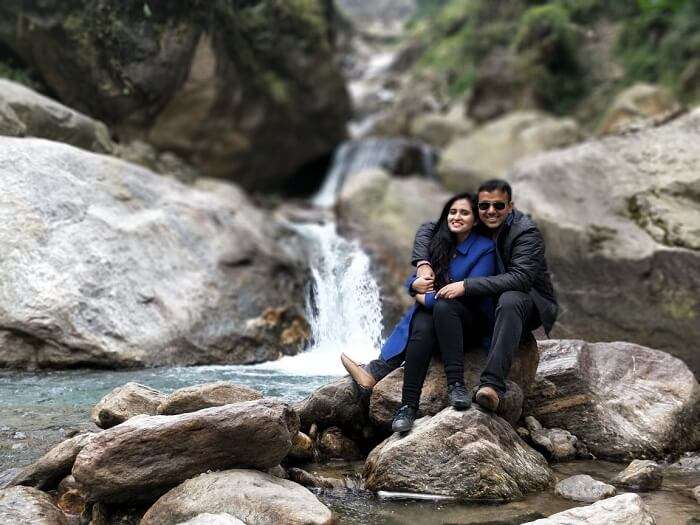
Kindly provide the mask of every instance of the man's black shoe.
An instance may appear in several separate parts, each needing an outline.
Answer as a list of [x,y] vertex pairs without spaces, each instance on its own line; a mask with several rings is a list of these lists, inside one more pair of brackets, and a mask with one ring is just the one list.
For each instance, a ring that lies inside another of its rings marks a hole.
[[401,433],[408,432],[412,427],[417,415],[417,409],[408,405],[402,405],[397,411],[392,422],[392,431]]
[[457,410],[467,410],[471,405],[471,396],[462,383],[454,383],[448,386],[448,390],[449,404]]

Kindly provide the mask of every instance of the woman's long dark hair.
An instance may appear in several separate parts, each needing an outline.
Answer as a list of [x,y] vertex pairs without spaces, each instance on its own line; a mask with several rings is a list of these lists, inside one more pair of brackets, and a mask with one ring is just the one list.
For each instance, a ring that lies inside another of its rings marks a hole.
[[439,219],[434,227],[429,248],[431,265],[435,274],[435,289],[437,290],[450,282],[449,271],[450,260],[457,243],[455,236],[449,229],[447,219],[450,209],[456,200],[465,199],[469,201],[474,219],[474,226],[476,226],[478,219],[478,213],[476,204],[477,200],[473,193],[466,192],[455,195],[448,200],[444,206]]

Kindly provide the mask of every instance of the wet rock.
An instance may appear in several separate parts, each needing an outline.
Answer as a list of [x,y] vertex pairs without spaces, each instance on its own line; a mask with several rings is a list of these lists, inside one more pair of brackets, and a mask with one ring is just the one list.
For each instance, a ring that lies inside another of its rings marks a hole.
[[234,517],[229,514],[223,513],[211,514],[213,513],[204,513],[196,516],[196,517],[180,523],[179,525],[246,525],[244,522]]
[[486,124],[464,137],[451,142],[443,151],[438,168],[439,177],[448,188],[455,191],[476,190],[479,184],[487,179],[502,177],[518,160],[541,152],[571,145],[583,139],[577,123],[571,119],[556,118],[540,112],[532,111],[516,111]]
[[[0,260],[0,272],[7,277],[7,290],[0,300],[0,366],[14,368],[111,367],[180,364],[247,363],[276,359],[288,350],[299,351],[299,344],[288,345],[281,339],[286,324],[299,311],[305,278],[303,257],[292,245],[296,237],[250,203],[241,189],[220,181],[202,181],[193,188],[125,162],[46,140],[0,137],[0,162],[8,189],[3,194],[2,208],[7,214],[0,241],[10,255]],[[288,309],[291,315],[277,323],[257,322],[271,307]]]
[[102,398],[91,410],[91,419],[99,427],[105,429],[112,427],[140,414],[155,415],[160,404],[166,399],[166,395],[157,390],[135,382],[130,382],[114,389]]
[[460,106],[456,104],[448,113],[428,113],[417,116],[411,123],[411,135],[437,148],[443,148],[452,141],[459,137],[467,135],[474,130],[474,123],[464,116],[464,109]]
[[288,475],[287,472],[284,467],[283,468],[281,464],[266,470],[268,471],[267,472],[267,473],[275,477],[277,477],[283,479],[288,479]]
[[700,151],[697,147],[697,137],[700,132],[700,108],[661,126],[622,136],[611,136],[519,162],[509,175],[518,208],[531,214],[542,231],[547,243],[547,258],[554,281],[561,312],[553,331],[553,337],[576,337],[591,341],[627,341],[663,350],[683,359],[696,374],[700,374],[700,352],[696,351],[700,330],[697,311],[700,294],[700,206],[697,189],[700,182]]
[[362,459],[364,456],[361,452],[357,444],[351,439],[343,435],[341,430],[336,427],[332,427],[325,430],[321,435],[319,441],[319,452],[328,459],[341,459],[350,461]]
[[669,452],[693,449],[697,446],[695,434],[700,416],[700,386],[683,362],[666,353],[628,343],[590,343],[574,340],[551,340],[540,342],[540,362],[535,382],[527,398],[525,412],[534,416],[546,427],[566,429],[580,439],[595,457],[620,460],[644,457],[660,457]]
[[574,459],[577,455],[579,448],[578,443],[578,439],[566,430],[556,428],[552,429],[545,429],[541,425],[534,417],[530,416],[525,418],[529,433],[529,437],[532,441],[536,449],[540,450],[549,458],[555,461],[564,461]]
[[36,92],[27,87],[9,80],[0,78],[0,135],[38,137],[68,144],[99,153],[110,153],[114,148],[107,127],[102,123]]
[[629,464],[627,468],[620,472],[611,482],[616,485],[628,490],[639,491],[645,491],[656,490],[661,486],[663,479],[663,473],[661,467],[653,461],[647,460],[634,460]]
[[5,487],[11,486],[12,481],[22,470],[22,468],[11,468],[0,472],[0,489],[7,488]]
[[57,499],[56,504],[65,514],[81,515],[85,511],[87,504],[87,498],[84,487],[80,484],[76,482],[73,476],[69,475],[59,483],[56,496]]
[[599,128],[599,134],[609,134],[630,131],[648,125],[658,124],[676,116],[682,111],[682,107],[672,93],[667,89],[661,86],[646,84],[636,84],[621,92],[615,99],[606,114]]
[[196,412],[171,416],[138,416],[99,434],[77,457],[72,473],[76,480],[85,486],[90,501],[117,502],[145,500],[161,494],[173,486],[199,473],[209,470],[242,467],[265,469],[278,465],[290,450],[292,438],[298,430],[298,418],[287,404],[269,398],[200,410]]
[[292,446],[287,457],[294,462],[300,462],[300,463],[313,461],[315,454],[315,446],[314,441],[307,435],[302,432],[298,432],[292,440]]
[[69,525],[66,517],[60,509],[55,506],[49,495],[35,488],[21,486],[23,487],[13,487],[0,490],[0,522],[15,525]]
[[330,524],[332,520],[332,513],[308,490],[293,482],[273,477],[257,471],[237,469],[203,474],[187,481],[165,494],[150,508],[141,521],[141,525],[167,525],[189,519],[203,513],[219,513],[223,512],[249,523]]
[[657,522],[641,498],[635,494],[628,493],[603,500],[588,506],[573,508],[550,516],[546,518],[530,522],[526,525],[580,525],[596,523],[605,524],[613,523],[617,525],[653,525]]
[[598,481],[588,475],[575,475],[558,482],[555,487],[555,493],[560,496],[570,500],[591,503],[616,495],[616,490],[614,486]]
[[196,411],[205,408],[258,399],[262,398],[262,394],[252,388],[225,381],[209,383],[182,388],[175,391],[162,400],[157,409],[158,414],[172,415]]
[[693,494],[697,502],[700,504],[700,485],[699,485],[693,489]]
[[308,487],[327,489],[342,488],[346,488],[342,481],[332,478],[328,478],[312,474],[302,469],[296,468],[291,468],[289,471],[289,479],[303,486]]
[[[522,344],[514,357],[507,385],[508,389],[506,396],[499,405],[498,414],[513,425],[517,423],[522,411],[523,397],[522,389],[527,388],[534,381],[539,355],[536,343],[532,341]],[[370,401],[369,416],[374,423],[385,428],[389,427],[395,412],[400,407],[404,369],[400,368],[394,371],[379,382],[373,389]],[[428,371],[421,395],[419,407],[419,416],[436,414],[448,406],[447,387],[443,364],[439,359],[433,359]],[[465,384],[468,388],[478,384],[480,374],[486,362],[487,352],[481,349],[471,349],[465,355]]]
[[55,488],[59,481],[70,473],[78,453],[98,435],[94,433],[85,433],[72,437],[55,446],[35,462],[19,470],[12,478],[7,486],[18,485],[29,486],[44,490]]
[[163,175],[171,176],[180,181],[187,184],[194,183],[201,174],[199,171],[173,152],[166,151],[162,152],[158,151],[152,145],[137,139],[129,142],[117,144],[113,153],[114,156],[133,163],[142,165],[150,170]]
[[368,456],[363,473],[368,490],[379,491],[420,492],[473,500],[506,501],[522,498],[525,494],[545,490],[553,481],[553,475],[543,457],[525,444],[507,422],[496,416],[488,415],[474,408],[460,412],[448,407],[437,415],[419,419],[410,433],[404,436],[395,434],[376,447]]
[[666,468],[667,470],[685,473],[693,473],[695,472],[700,473],[700,452],[688,452]]

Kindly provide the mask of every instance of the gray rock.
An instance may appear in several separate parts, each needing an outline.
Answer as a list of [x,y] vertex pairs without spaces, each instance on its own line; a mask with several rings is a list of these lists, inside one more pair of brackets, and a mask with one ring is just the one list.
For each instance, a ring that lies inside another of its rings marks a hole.
[[667,351],[684,360],[696,375],[700,374],[700,352],[695,351],[700,335],[698,317],[698,298],[700,294],[700,168],[700,151],[697,147],[697,138],[700,133],[700,108],[663,126],[631,134],[590,141],[568,149],[546,153],[518,163],[508,176],[514,187],[514,199],[519,209],[533,215],[547,242],[547,258],[561,308],[552,336],[565,338],[576,337],[591,341],[627,341]]
[[115,426],[137,415],[156,415],[159,404],[166,399],[166,395],[157,390],[135,382],[130,382],[114,389],[103,397],[91,410],[91,420],[99,427],[105,429]]
[[698,503],[700,504],[700,484],[693,489],[693,495]]
[[278,465],[290,450],[292,438],[298,430],[298,417],[286,404],[269,398],[206,409],[190,413],[171,416],[138,416],[99,434],[77,457],[72,473],[76,480],[85,486],[90,501],[117,502],[144,500],[158,496],[177,484],[199,473],[214,470],[238,467],[265,469]]
[[543,490],[553,483],[553,475],[542,456],[525,444],[509,424],[499,417],[486,414],[474,408],[459,412],[449,407],[434,416],[421,418],[407,435],[394,434],[375,448],[368,456],[363,473],[367,489],[403,492],[436,494],[470,500],[509,501],[522,498],[526,494]]
[[685,473],[700,473],[700,452],[688,452],[674,463],[668,466],[666,470]]
[[246,525],[244,522],[234,517],[229,514],[223,513],[214,514],[210,513],[203,513],[178,525]]
[[540,361],[535,382],[526,400],[525,412],[534,416],[547,428],[559,428],[567,430],[585,444],[590,452],[599,458],[622,460],[644,457],[660,457],[670,452],[697,449],[697,430],[700,417],[700,386],[691,372],[681,360],[663,352],[628,343],[588,343],[576,340],[549,340],[540,342]]
[[357,444],[351,439],[343,435],[342,431],[336,427],[332,427],[325,430],[321,435],[318,444],[319,453],[328,459],[341,459],[349,461],[363,459],[364,457]]
[[5,487],[11,486],[12,481],[22,470],[22,468],[11,468],[0,472],[0,489],[7,488]]
[[255,471],[238,469],[203,474],[187,481],[162,496],[147,512],[141,521],[141,525],[168,525],[186,520],[203,513],[226,513],[247,523],[264,524],[286,523],[292,525],[301,525],[328,524],[332,523],[332,513],[310,492],[298,484]]
[[627,468],[620,472],[611,482],[628,490],[641,491],[657,490],[661,485],[663,480],[663,473],[661,467],[653,461],[647,460],[634,460],[629,464]]
[[598,481],[588,475],[575,475],[558,482],[555,487],[555,493],[560,496],[570,500],[591,503],[616,495],[616,490],[614,486]]
[[333,478],[329,478],[316,475],[299,468],[291,468],[289,471],[289,479],[303,486],[324,489],[328,489],[347,488],[341,480]]
[[452,110],[447,113],[428,113],[417,116],[411,123],[411,135],[420,139],[433,146],[441,148],[444,147],[453,140],[459,137],[467,135],[474,129],[474,123],[465,116],[462,106],[457,105]]
[[221,182],[203,181],[194,188],[115,159],[46,140],[0,137],[0,163],[6,188],[2,195],[3,227],[0,239],[7,255],[0,260],[0,273],[7,277],[0,305],[0,366],[17,368],[94,366],[107,367],[155,365],[260,362],[298,351],[302,341],[286,339],[286,329],[303,319],[299,297],[303,296],[305,275],[303,258],[290,248],[295,234],[284,232],[276,221],[252,205],[237,187]]
[[556,428],[550,429],[542,428],[530,431],[530,437],[536,448],[544,453],[550,459],[556,461],[564,461],[573,459],[577,456],[578,448],[577,450],[578,439],[568,431]]
[[70,473],[78,453],[98,435],[94,433],[85,433],[72,437],[55,446],[35,462],[19,470],[12,478],[8,486],[18,485],[29,486],[43,490],[55,488],[58,483]]
[[27,87],[9,80],[0,78],[0,135],[38,137],[68,144],[99,153],[110,153],[114,148],[107,127],[102,123],[45,96],[39,94]]
[[172,415],[190,412],[206,408],[262,398],[262,394],[252,388],[225,381],[221,381],[182,388],[175,391],[162,400],[157,410],[158,414]]
[[655,519],[641,498],[635,494],[628,493],[603,500],[588,506],[573,508],[550,516],[546,518],[530,522],[523,525],[608,525],[612,524],[619,525],[655,525]]
[[641,127],[660,123],[677,115],[682,111],[682,107],[672,93],[666,88],[660,86],[640,83],[629,87],[617,95],[603,119],[598,130],[600,134],[609,134],[637,130]]
[[0,491],[0,523],[16,525],[69,525],[66,517],[61,510],[54,505],[49,495],[35,488],[22,486],[7,488]]

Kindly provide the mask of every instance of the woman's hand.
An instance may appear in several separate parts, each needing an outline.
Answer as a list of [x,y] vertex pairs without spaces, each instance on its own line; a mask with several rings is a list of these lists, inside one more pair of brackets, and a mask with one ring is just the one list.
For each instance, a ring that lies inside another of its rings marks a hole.
[[464,282],[462,281],[451,283],[441,288],[436,294],[436,298],[453,299],[463,296],[465,292]]
[[432,277],[419,277],[413,281],[412,287],[416,292],[424,294],[430,292],[434,292],[434,281]]
[[433,279],[435,278],[434,272],[431,265],[428,261],[419,261],[416,273],[417,277],[423,277]]

